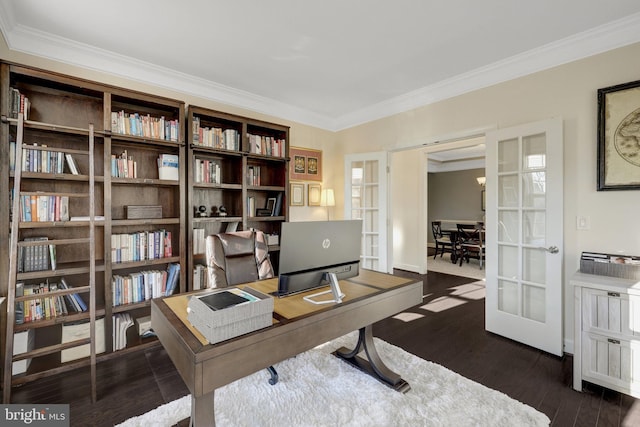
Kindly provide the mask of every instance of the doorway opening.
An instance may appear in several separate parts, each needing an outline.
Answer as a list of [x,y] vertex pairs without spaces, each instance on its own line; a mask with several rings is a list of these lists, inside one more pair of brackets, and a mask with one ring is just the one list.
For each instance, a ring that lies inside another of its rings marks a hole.
[[[449,250],[456,248],[457,224],[483,224],[485,220],[484,211],[484,184],[486,180],[485,165],[485,136],[479,136],[455,141],[445,141],[425,148],[426,164],[427,214],[427,270],[473,278],[480,280],[485,279],[485,267],[480,265],[480,260],[472,258],[462,260]],[[436,255],[435,237],[431,226],[434,221],[439,223],[444,235],[444,239],[450,238],[453,242],[444,253],[440,249]]]

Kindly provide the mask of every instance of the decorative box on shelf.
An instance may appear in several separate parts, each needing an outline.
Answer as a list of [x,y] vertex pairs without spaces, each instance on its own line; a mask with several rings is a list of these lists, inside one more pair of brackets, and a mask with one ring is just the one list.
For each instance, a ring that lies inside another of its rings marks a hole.
[[272,325],[274,302],[272,297],[245,286],[243,290],[236,288],[220,288],[196,295],[190,298],[188,306],[188,321],[212,344],[242,335]]
[[[87,321],[79,323],[63,324],[62,329],[62,344],[67,343],[82,339],[89,338],[90,334],[90,323]],[[90,345],[88,344],[65,349],[61,351],[61,362],[63,363],[90,356]],[[105,347],[104,318],[100,318],[95,320],[96,354],[105,353]]]
[[580,272],[588,274],[593,274],[628,279],[640,280],[640,257],[627,255],[590,252],[583,252],[580,261]]
[[[14,341],[13,354],[16,355],[33,350],[34,346],[35,329],[29,329],[14,334]],[[31,362],[31,358],[13,362],[12,371],[13,375],[21,374],[26,372]]]
[[158,219],[162,218],[162,206],[158,205],[149,205],[145,206],[139,205],[129,205],[125,207],[126,219]]

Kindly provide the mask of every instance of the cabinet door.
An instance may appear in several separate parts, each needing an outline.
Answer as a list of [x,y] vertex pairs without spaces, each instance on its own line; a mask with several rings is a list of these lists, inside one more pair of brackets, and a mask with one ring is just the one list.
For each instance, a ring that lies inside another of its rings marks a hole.
[[603,385],[627,392],[631,391],[640,392],[640,386],[638,382],[640,378],[640,344],[636,342],[616,339],[596,334],[584,332],[582,336],[582,373],[584,379],[593,381]]
[[614,334],[619,334],[630,338],[634,336],[640,336],[640,297],[617,292],[606,291],[587,288],[583,288],[582,293],[583,301],[582,330],[600,333],[607,335]]

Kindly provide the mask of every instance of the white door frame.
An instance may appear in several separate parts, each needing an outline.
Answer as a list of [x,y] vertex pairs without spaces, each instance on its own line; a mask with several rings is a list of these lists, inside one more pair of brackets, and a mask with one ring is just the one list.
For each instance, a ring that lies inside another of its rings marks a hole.
[[[418,216],[422,220],[423,226],[418,228],[417,232],[419,236],[418,240],[424,243],[417,249],[422,252],[421,261],[417,273],[422,274],[426,274],[427,270],[427,256],[428,234],[429,227],[425,226],[428,220],[428,211],[427,160],[428,153],[448,150],[476,145],[477,142],[468,141],[471,139],[485,136],[487,132],[494,130],[498,127],[494,125],[488,125],[480,127],[467,129],[462,131],[425,138],[418,141],[413,140],[406,143],[400,143],[398,147],[389,150],[389,155],[394,152],[408,150],[415,150],[420,153],[422,165],[421,169],[424,173],[422,181],[422,202],[418,207],[421,211]],[[393,198],[391,182],[388,182],[388,201],[389,223],[393,217],[392,202]],[[389,247],[392,248],[393,242],[393,237],[390,229],[389,238]],[[393,261],[391,253],[389,259],[390,263],[389,265],[392,272],[393,266]]]

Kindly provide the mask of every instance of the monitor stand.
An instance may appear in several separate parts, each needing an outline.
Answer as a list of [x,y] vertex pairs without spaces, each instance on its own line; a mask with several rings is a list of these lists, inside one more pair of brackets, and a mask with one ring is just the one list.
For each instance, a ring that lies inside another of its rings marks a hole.
[[[342,298],[346,297],[341,291],[338,281],[336,273],[324,273],[322,278],[329,281],[330,289],[326,291],[324,291],[303,297],[305,301],[315,304],[342,303]],[[314,300],[315,297],[328,294],[333,292],[333,299],[329,300],[324,300],[318,301]]]

